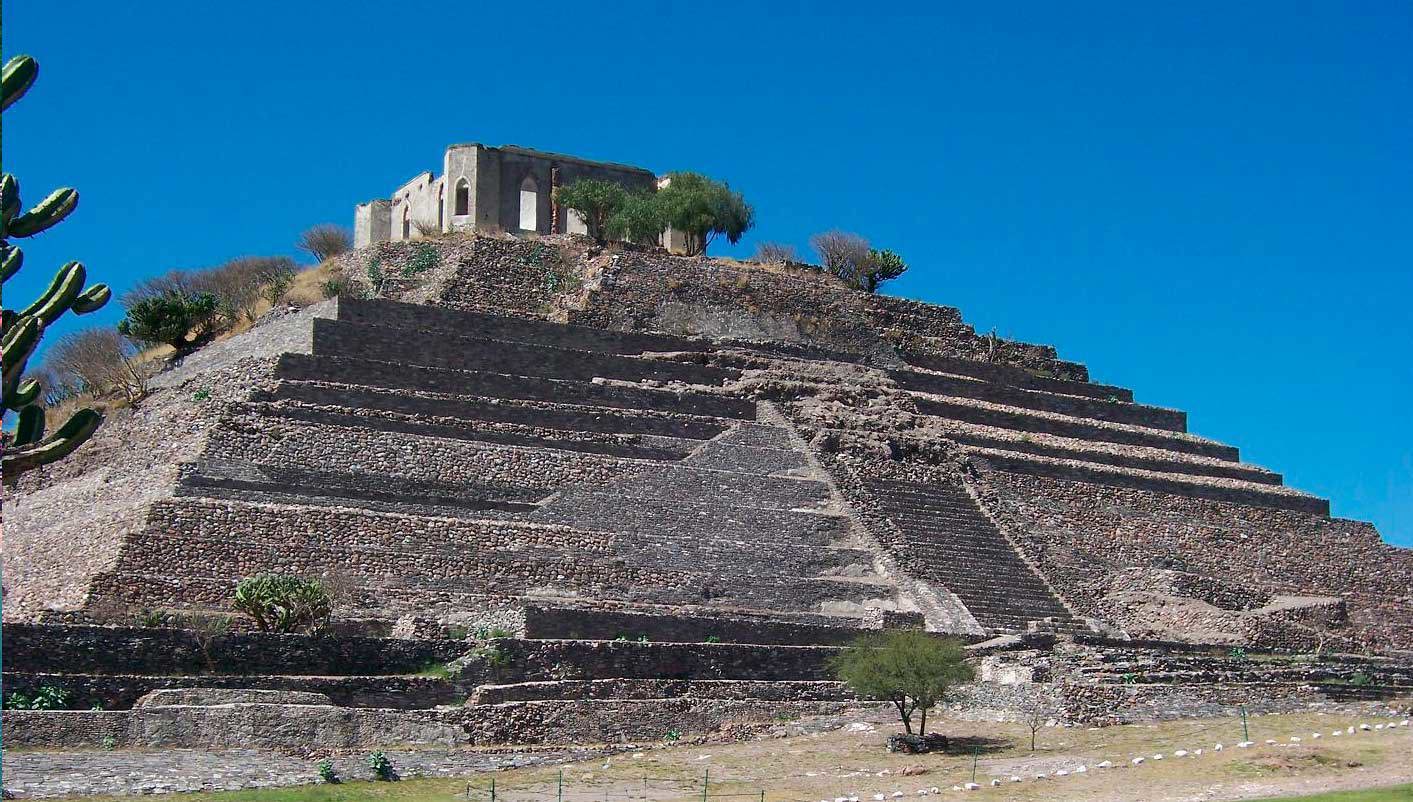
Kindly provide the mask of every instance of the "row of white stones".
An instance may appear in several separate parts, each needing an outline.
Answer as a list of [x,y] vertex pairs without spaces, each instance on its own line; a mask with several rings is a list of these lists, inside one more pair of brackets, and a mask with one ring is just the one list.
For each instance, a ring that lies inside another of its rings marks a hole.
[[[1392,732],[1399,728],[1407,728],[1411,722],[1408,718],[1397,722],[1352,725],[1342,730],[1333,730],[1329,734],[1332,738],[1364,732],[1383,731]],[[1036,773],[1033,780],[1041,780],[1086,774],[1091,769],[1082,763],[1072,769],[1059,769],[1052,774]],[[1205,753],[1203,747],[1192,750],[1179,749],[1172,753],[1173,758],[1200,757]],[[877,793],[872,795],[873,802],[878,802],[890,798],[901,798],[907,795],[902,790],[895,790],[891,794]],[[973,791],[982,789],[983,785],[973,782],[950,786],[950,791]],[[836,797],[832,800],[824,799],[819,802],[861,802],[857,794]],[[943,789],[937,786],[917,789],[916,796],[924,796],[942,793]],[[1106,760],[1094,765],[1098,769],[1116,768],[1112,761]],[[1131,759],[1130,765],[1141,766],[1150,759],[1141,756]],[[1237,748],[1249,748],[1257,745],[1254,741],[1243,741],[1236,744]],[[992,778],[989,784],[994,787],[1006,784],[1000,778]],[[1225,744],[1217,743],[1211,747],[1211,752],[1222,752]],[[1023,782],[1023,777],[1013,775],[1005,782],[1016,783]],[[1159,761],[1166,759],[1164,753],[1155,753],[1150,760]],[[1289,743],[1301,743],[1304,739],[1300,736],[1290,736]],[[1322,738],[1322,733],[1314,732],[1309,736],[1312,740]],[[1276,739],[1266,739],[1265,745],[1275,745],[1279,743]]]

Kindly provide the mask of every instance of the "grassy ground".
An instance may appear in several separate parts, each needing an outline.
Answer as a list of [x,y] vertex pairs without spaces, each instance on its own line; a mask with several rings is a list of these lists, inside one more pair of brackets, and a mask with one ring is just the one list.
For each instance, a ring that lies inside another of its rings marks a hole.
[[[920,756],[888,755],[882,745],[892,727],[882,716],[869,720],[874,728],[768,738],[741,743],[665,746],[563,767],[565,802],[689,802],[703,799],[703,779],[709,780],[706,798],[720,802],[814,802],[852,796],[870,802],[876,793],[891,801],[896,791],[915,799],[919,789],[938,787],[942,798],[960,798],[967,792],[949,790],[971,780],[974,759],[980,799],[1014,802],[1160,802],[1182,800],[1246,800],[1390,786],[1367,794],[1313,796],[1327,802],[1413,801],[1413,735],[1409,728],[1330,737],[1332,731],[1360,723],[1360,719],[1335,715],[1302,714],[1252,717],[1250,725],[1257,747],[1237,750],[1242,725],[1231,719],[1174,722],[1095,729],[1047,729],[1040,732],[1040,749],[1030,753],[1028,731],[1017,725],[946,720],[939,729],[953,735],[955,747],[949,754]],[[492,777],[496,784],[496,802],[559,800],[559,767],[537,767],[459,779],[410,779],[395,783],[360,783],[183,796],[182,802],[447,802],[462,798],[490,800]],[[1058,769],[1072,772],[1079,764],[1089,767],[1087,773],[1056,776]],[[1179,757],[1174,752],[1201,748],[1204,755]],[[924,770],[922,774],[902,776],[904,768]],[[1104,759],[1115,763],[1113,769],[1096,768]],[[1266,738],[1278,739],[1279,747],[1263,744]],[[1138,767],[1130,762],[1141,755],[1146,761]]]
[[1308,796],[1272,798],[1261,802],[1407,802],[1413,799],[1413,785],[1401,785],[1387,788],[1327,793]]

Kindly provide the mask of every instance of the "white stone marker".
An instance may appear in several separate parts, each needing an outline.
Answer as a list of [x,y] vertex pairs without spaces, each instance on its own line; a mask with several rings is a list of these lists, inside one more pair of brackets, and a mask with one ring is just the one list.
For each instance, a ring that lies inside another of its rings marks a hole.
[[1136,757],[1130,762],[1135,766],[1143,763],[1145,758],[1141,757]]

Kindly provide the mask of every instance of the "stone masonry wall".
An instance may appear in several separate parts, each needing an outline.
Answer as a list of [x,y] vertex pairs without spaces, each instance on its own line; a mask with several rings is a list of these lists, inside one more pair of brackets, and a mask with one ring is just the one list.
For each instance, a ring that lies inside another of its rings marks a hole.
[[176,629],[94,626],[59,626],[8,622],[1,633],[6,671],[51,672],[57,670],[76,673],[144,675],[202,674],[214,663],[218,674],[257,674],[362,675],[415,673],[432,663],[444,663],[469,651],[466,641],[438,640],[411,640],[351,637],[323,637],[261,633],[234,633],[216,637],[210,645],[210,662],[190,632]]
[[1201,574],[1279,594],[1343,596],[1347,601],[1351,628],[1361,641],[1382,648],[1413,648],[1413,551],[1387,545],[1370,524],[1305,513],[1233,504],[1218,501],[1003,472],[987,472],[977,483],[991,510],[1019,540],[1021,547],[1075,607],[1088,615],[1098,614],[1114,573],[1127,568],[1162,568]]

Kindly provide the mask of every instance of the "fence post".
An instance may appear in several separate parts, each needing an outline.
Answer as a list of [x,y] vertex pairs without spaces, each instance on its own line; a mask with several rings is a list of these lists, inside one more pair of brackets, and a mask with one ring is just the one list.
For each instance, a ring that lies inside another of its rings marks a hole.
[[765,802],[765,792],[763,788],[760,792],[760,802]]
[[494,776],[491,778],[490,795],[491,802],[496,802],[497,795],[496,790],[496,781]]
[[974,745],[973,750],[973,762],[971,778],[971,782],[974,784],[976,780],[977,763],[979,754],[979,745]]
[[1245,706],[1241,704],[1240,708],[1240,712],[1243,729],[1243,742],[1249,742],[1250,740],[1247,719],[1247,712]]
[[562,768],[558,770],[557,789],[557,798],[558,802],[563,802],[563,770]]
[[708,797],[709,777],[709,769],[705,769],[704,774],[702,798],[703,802],[707,802]]

